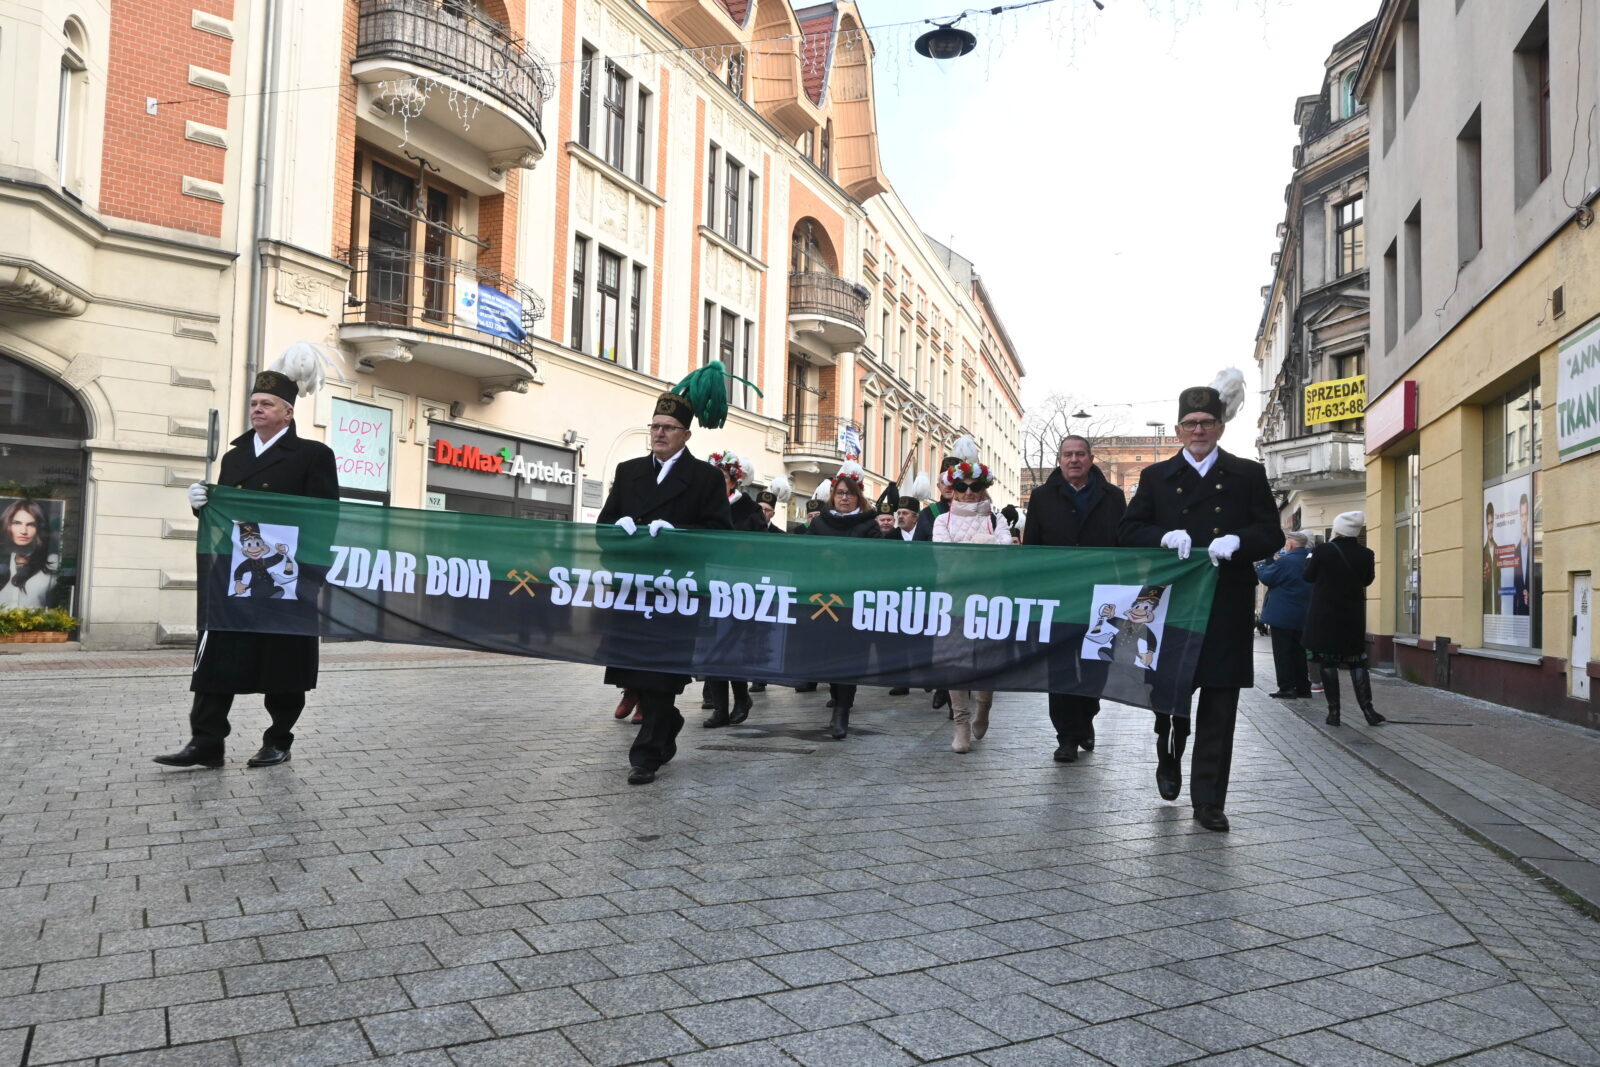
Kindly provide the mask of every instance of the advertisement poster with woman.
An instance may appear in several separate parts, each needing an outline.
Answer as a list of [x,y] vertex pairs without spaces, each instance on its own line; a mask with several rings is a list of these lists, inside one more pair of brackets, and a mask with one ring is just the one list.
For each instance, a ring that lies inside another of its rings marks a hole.
[[1533,639],[1530,623],[1536,597],[1535,492],[1532,475],[1524,475],[1484,488],[1482,580],[1484,643],[1530,647]]
[[61,563],[60,546],[66,506],[64,500],[0,497],[0,608],[42,608],[50,606]]

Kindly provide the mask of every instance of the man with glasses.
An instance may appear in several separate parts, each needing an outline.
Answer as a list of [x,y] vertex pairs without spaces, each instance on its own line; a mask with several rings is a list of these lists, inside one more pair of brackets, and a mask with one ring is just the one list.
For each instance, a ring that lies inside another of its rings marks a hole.
[[[643,526],[652,538],[665,528],[733,529],[724,477],[718,469],[692,455],[686,447],[691,434],[690,426],[697,413],[690,400],[674,391],[659,394],[648,429],[650,455],[619,462],[611,490],[596,522],[615,524],[632,536]],[[622,667],[607,667],[605,682],[635,693],[643,720],[629,754],[629,785],[654,782],[658,769],[676,754],[676,739],[685,721],[673,701],[691,681],[690,675]]]
[[[1239,690],[1253,685],[1253,629],[1256,579],[1252,564],[1268,558],[1284,542],[1277,511],[1263,465],[1227,453],[1217,447],[1227,422],[1244,399],[1244,376],[1232,369],[1221,373],[1211,386],[1185,389],[1180,395],[1177,429],[1181,450],[1177,455],[1147,467],[1119,527],[1118,542],[1124,546],[1173,548],[1185,560],[1193,548],[1203,547],[1218,570],[1216,587],[1193,684],[1198,691],[1190,789],[1195,818],[1206,830],[1228,831],[1225,807]],[[1157,786],[1162,798],[1174,801],[1182,790],[1181,759],[1190,724],[1182,718],[1157,713],[1154,727],[1158,740]]]
[[[1091,444],[1085,436],[1069,435],[1061,439],[1058,450],[1058,468],[1029,496],[1023,541],[1024,545],[1108,547],[1117,545],[1118,527],[1127,506],[1122,490],[1107,480],[1095,463]],[[1078,749],[1092,752],[1095,747],[1094,720],[1101,704],[1097,698],[1068,693],[1049,693],[1049,714],[1059,742],[1052,758],[1057,762],[1075,762]]]

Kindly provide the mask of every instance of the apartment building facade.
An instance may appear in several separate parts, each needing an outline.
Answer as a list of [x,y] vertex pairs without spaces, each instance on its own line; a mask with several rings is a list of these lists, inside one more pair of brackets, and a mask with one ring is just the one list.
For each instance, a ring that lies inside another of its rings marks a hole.
[[[0,124],[0,230],[22,236],[0,250],[0,386],[8,395],[0,436],[26,464],[8,462],[0,496],[48,498],[62,561],[55,596],[85,619],[86,646],[131,647],[192,638],[194,527],[181,489],[205,473],[208,412],[218,411],[224,441],[244,431],[243,383],[292,342],[312,341],[323,355],[329,385],[298,408],[299,431],[335,448],[345,497],[377,504],[583,521],[595,516],[617,461],[645,450],[650,397],[712,358],[736,372],[727,427],[695,433],[694,450],[734,449],[764,483],[780,473],[824,476],[861,438],[833,432],[827,457],[796,450],[824,419],[859,421],[858,365],[873,295],[859,271],[870,208],[889,187],[878,160],[869,41],[854,4],[675,0],[349,0],[311,5],[161,0],[37,0],[0,17],[0,72],[8,98],[26,102]],[[468,446],[507,457],[499,472],[454,461]]]
[[1365,397],[1369,310],[1365,207],[1369,113],[1355,95],[1356,77],[1372,26],[1368,22],[1337,42],[1326,59],[1320,90],[1295,101],[1295,119],[1301,135],[1293,153],[1294,171],[1285,191],[1286,216],[1278,227],[1279,247],[1272,257],[1274,279],[1263,289],[1264,305],[1254,353],[1263,401],[1256,443],[1275,493],[1284,526],[1330,536],[1334,516],[1365,507],[1365,476],[1362,415]]
[[1409,678],[1595,726],[1590,684],[1595,672],[1589,616],[1600,559],[1600,498],[1595,493],[1600,412],[1600,229],[1592,225],[1600,181],[1596,118],[1600,111],[1600,63],[1594,63],[1593,28],[1600,25],[1600,0],[1507,0],[1501,3],[1385,0],[1375,24],[1355,90],[1373,114],[1366,221],[1372,265],[1369,397],[1366,412],[1368,542],[1378,555],[1378,578],[1367,602],[1375,649]]

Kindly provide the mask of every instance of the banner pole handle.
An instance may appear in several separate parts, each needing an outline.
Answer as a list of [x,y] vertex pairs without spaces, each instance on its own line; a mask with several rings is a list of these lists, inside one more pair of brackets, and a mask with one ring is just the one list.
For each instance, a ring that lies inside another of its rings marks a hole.
[[219,410],[209,409],[208,418],[205,475],[204,480],[207,485],[212,484],[213,464],[220,449],[220,421]]

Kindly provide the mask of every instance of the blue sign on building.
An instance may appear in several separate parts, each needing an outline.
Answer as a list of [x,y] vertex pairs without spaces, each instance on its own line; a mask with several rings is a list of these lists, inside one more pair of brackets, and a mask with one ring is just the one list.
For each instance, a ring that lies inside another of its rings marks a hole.
[[526,340],[527,333],[522,324],[523,308],[516,300],[488,285],[479,284],[477,292],[477,329],[482,332],[519,342]]

